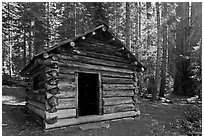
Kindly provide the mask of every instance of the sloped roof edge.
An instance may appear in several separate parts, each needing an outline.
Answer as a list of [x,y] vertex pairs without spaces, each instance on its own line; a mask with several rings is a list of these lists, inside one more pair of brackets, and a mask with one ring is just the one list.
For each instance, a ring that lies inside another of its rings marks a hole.
[[145,69],[146,71],[146,67],[141,64],[138,60],[126,46],[125,44],[116,37],[108,27],[107,25],[103,24],[98,26],[97,27],[86,32],[77,36],[71,38],[67,40],[65,40],[61,42],[55,46],[48,48],[48,49],[37,54],[32,58],[30,62],[28,62],[26,66],[21,70],[20,74],[23,75],[23,71],[24,73],[29,67],[32,62],[34,62],[35,59],[45,53],[47,53],[59,47],[68,43],[73,42],[79,38],[83,36],[89,35],[88,34],[93,32],[103,27],[107,28],[106,29],[116,41],[117,41],[124,47],[126,51],[128,51],[129,54],[130,52],[131,58],[132,58],[139,63],[139,65]]

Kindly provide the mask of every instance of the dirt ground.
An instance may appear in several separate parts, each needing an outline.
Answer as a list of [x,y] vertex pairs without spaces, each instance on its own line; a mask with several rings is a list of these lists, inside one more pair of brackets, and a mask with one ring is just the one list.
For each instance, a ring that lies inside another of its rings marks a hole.
[[148,100],[144,99],[140,99],[141,103],[139,104],[141,113],[140,117],[134,120],[127,120],[109,121],[110,125],[110,128],[105,128],[86,130],[82,130],[77,126],[67,127],[62,129],[44,132],[39,124],[33,119],[31,114],[27,110],[25,107],[25,103],[24,99],[25,95],[22,88],[9,88],[3,87],[2,90],[2,136],[17,136],[21,135],[26,136],[83,136],[172,136],[185,135],[180,132],[176,128],[176,118],[179,117],[183,118],[184,117],[183,113],[184,109],[191,105],[183,103],[181,99],[184,97],[179,97],[172,95],[168,96],[173,102],[173,104],[163,104],[160,102],[152,103]]

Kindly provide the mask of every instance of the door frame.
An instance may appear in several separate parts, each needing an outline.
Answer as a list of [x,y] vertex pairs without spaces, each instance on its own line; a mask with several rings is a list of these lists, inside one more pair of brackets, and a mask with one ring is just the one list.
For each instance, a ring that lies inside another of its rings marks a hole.
[[79,114],[78,97],[79,99],[79,90],[78,86],[80,85],[78,85],[79,73],[95,74],[98,75],[98,84],[97,88],[98,86],[98,90],[99,98],[98,96],[99,100],[99,106],[98,104],[99,108],[98,106],[99,111],[99,115],[103,115],[102,95],[102,86],[101,88],[102,84],[101,77],[101,73],[96,72],[92,72],[88,71],[89,72],[85,71],[78,71],[76,72],[75,73],[75,77],[76,89],[75,104],[76,114],[76,118],[80,117]]

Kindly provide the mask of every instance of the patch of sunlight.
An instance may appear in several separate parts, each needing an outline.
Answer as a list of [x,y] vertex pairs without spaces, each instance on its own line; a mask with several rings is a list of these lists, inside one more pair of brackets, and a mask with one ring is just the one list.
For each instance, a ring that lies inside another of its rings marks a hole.
[[18,101],[15,97],[11,96],[6,96],[2,95],[2,103],[6,105],[25,105],[26,102],[24,101]]
[[24,102],[10,101],[7,101],[9,102],[5,102],[2,104],[9,105],[25,105],[26,104],[25,100]]
[[163,105],[169,105],[171,104],[165,103],[160,103]]
[[2,102],[14,100],[15,100],[17,99],[13,96],[6,96],[2,95]]
[[9,124],[2,124],[2,127],[4,127],[8,125]]

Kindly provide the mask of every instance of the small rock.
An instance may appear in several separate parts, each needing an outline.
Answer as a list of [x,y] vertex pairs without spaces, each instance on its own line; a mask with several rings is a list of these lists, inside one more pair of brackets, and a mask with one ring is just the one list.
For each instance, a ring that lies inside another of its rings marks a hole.
[[191,97],[186,99],[187,101],[187,103],[194,104],[198,101],[198,97],[194,96],[196,97]]

